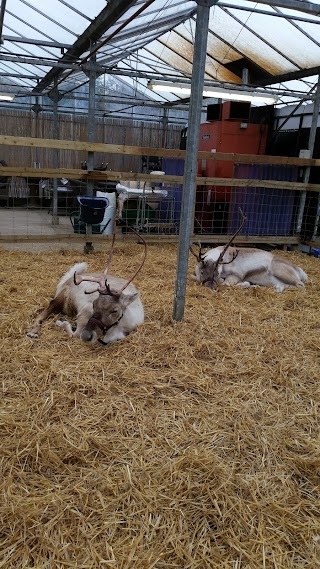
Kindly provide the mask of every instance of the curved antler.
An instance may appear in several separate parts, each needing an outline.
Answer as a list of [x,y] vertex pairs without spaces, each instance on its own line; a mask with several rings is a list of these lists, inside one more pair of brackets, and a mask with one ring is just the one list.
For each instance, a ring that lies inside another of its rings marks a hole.
[[133,275],[121,289],[118,293],[119,294],[120,294],[125,290],[138,274],[142,268],[146,259],[147,253],[147,246],[146,242],[142,236],[132,227],[129,228],[139,237],[142,242],[144,246],[144,252],[143,257],[139,266]]
[[240,232],[244,225],[247,220],[247,218],[240,207],[239,206],[239,211],[242,218],[242,219],[241,223],[239,227],[229,240],[222,251],[217,261],[217,265],[222,263],[223,258],[227,250],[231,245],[235,238]]
[[[216,282],[215,277],[216,270],[219,264],[223,264],[223,258],[228,249],[231,245],[235,238],[240,232],[244,225],[247,220],[247,217],[239,206],[239,211],[242,218],[241,224],[234,234],[231,237],[223,249],[219,256],[219,257],[215,263],[213,263],[212,270],[212,276],[204,280],[202,284],[209,282],[216,286]],[[234,261],[240,251],[236,251],[232,256],[232,260],[224,264],[228,264]]]
[[198,246],[199,248],[198,253],[196,253],[191,245],[189,247],[190,252],[195,256],[198,262],[202,261],[204,256],[204,254],[202,252],[201,242],[199,240]]
[[115,236],[115,230],[113,230],[113,235],[112,242],[109,254],[107,261],[106,268],[104,272],[104,276],[105,274],[106,276],[109,269],[111,262],[114,250]]
[[91,294],[95,292],[100,292],[106,289],[106,285],[107,285],[105,276],[96,277],[92,275],[88,275],[82,276],[81,274],[79,275],[75,272],[73,276],[74,283],[77,287],[80,283],[85,281],[91,282],[95,282],[99,284],[99,286],[96,290],[90,291],[89,292],[85,291],[86,294]]
[[95,290],[89,292],[85,291],[86,294],[91,294],[95,292],[99,292],[99,294],[108,295],[115,297],[119,297],[123,291],[127,288],[141,270],[145,261],[147,254],[147,246],[146,242],[142,236],[132,227],[129,228],[140,238],[144,245],[144,254],[141,262],[138,268],[133,275],[124,285],[119,291],[112,291],[107,281],[107,275],[112,258],[114,249],[115,237],[115,230],[113,233],[113,237],[111,247],[107,261],[106,268],[103,275],[96,277],[92,275],[85,275],[85,276],[74,274],[74,284],[77,285],[84,281],[95,282],[99,284],[99,287]]

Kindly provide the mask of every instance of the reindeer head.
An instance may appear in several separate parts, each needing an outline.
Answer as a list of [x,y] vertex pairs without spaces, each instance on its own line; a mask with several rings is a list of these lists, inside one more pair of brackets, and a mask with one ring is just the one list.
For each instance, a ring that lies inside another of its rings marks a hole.
[[117,325],[124,315],[127,306],[133,302],[138,297],[138,292],[127,294],[123,292],[114,292],[109,289],[110,292],[100,293],[98,298],[93,303],[93,313],[81,333],[80,337],[82,341],[93,343],[106,334],[108,330]]
[[109,329],[115,326],[119,323],[123,316],[127,306],[133,302],[138,296],[138,292],[128,293],[123,292],[130,284],[141,270],[145,261],[147,253],[146,243],[142,236],[132,229],[138,236],[144,245],[144,252],[142,260],[138,268],[127,282],[117,291],[111,289],[107,279],[108,270],[111,263],[114,248],[115,236],[113,232],[113,238],[111,247],[107,262],[105,271],[98,276],[92,275],[80,275],[74,274],[74,284],[78,286],[83,281],[95,282],[99,285],[94,291],[85,291],[85,294],[91,294],[98,291],[99,295],[93,302],[93,313],[84,327],[80,335],[81,340],[92,343],[98,340],[102,336],[106,334]]
[[[217,288],[218,276],[218,272],[219,266],[217,265],[217,261],[220,253],[217,249],[216,254],[216,260],[210,256],[210,258],[206,258],[206,255],[202,251],[200,243],[199,246],[199,250],[197,254],[191,246],[189,251],[196,257],[197,261],[195,268],[195,273],[193,277],[196,281],[205,286],[212,288]],[[214,250],[210,253],[214,255],[215,251]]]
[[[220,281],[220,276],[222,269],[222,265],[232,263],[238,254],[237,250],[228,255],[227,254],[230,247],[235,238],[240,232],[247,219],[240,207],[239,209],[242,220],[240,225],[236,232],[231,237],[221,252],[220,249],[213,249],[210,253],[210,257],[202,253],[201,245],[199,242],[199,250],[197,254],[190,245],[190,252],[196,257],[197,261],[194,278],[201,284],[212,289],[216,289]],[[226,254],[228,261],[224,260]]]

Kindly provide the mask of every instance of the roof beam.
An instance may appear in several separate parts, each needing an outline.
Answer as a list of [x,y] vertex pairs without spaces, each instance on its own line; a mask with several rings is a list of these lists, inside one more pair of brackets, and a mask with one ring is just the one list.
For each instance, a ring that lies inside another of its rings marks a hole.
[[3,41],[5,41],[17,43],[22,43],[40,46],[44,46],[61,49],[69,49],[71,46],[71,44],[66,44],[58,42],[52,41],[40,40],[27,38],[19,36],[2,35],[4,36],[2,37]]
[[[108,4],[75,42],[71,48],[60,58],[59,63],[66,63],[75,62],[85,51],[89,50],[91,43],[96,41],[122,16],[131,6],[135,4],[135,0],[119,0]],[[61,68],[54,66],[39,83],[34,89],[34,92],[39,93],[51,84],[53,80],[58,78],[61,74]]]
[[42,78],[40,76],[34,75],[20,74],[12,72],[13,73],[7,72],[3,72],[1,69],[0,74],[1,72],[1,77],[8,77],[22,79],[28,79],[36,81],[37,80]]
[[[320,13],[320,5],[304,1],[298,0],[259,0],[259,4],[265,4],[271,6],[275,6],[295,10],[312,14],[319,15]],[[256,5],[256,0],[249,0],[250,2],[254,2]]]
[[[253,12],[257,14],[265,15],[278,18],[288,18],[287,14],[280,12],[271,12],[271,11],[254,8],[250,6],[243,6],[227,3],[229,2],[219,2],[218,6],[236,10],[244,11]],[[289,19],[307,23],[319,25],[320,24],[320,20],[312,19],[300,16],[291,15]]]
[[282,83],[293,80],[298,80],[307,77],[309,77],[320,74],[320,66],[316,66],[308,69],[304,69],[287,73],[282,75],[274,76],[264,80],[254,82],[254,86],[260,86],[262,87],[275,84],[276,83]]
[[3,30],[4,16],[5,15],[6,3],[7,0],[1,0],[0,13],[0,44],[4,43],[3,42],[2,34]]
[[10,62],[26,64],[31,65],[52,66],[54,64],[57,69],[58,69],[59,73],[63,70],[70,69],[81,70],[80,64],[74,63],[76,64],[68,63],[62,63],[62,59],[57,62],[48,58],[49,59],[44,59],[37,57],[31,57],[12,55],[7,55],[0,52],[0,61],[10,61]]

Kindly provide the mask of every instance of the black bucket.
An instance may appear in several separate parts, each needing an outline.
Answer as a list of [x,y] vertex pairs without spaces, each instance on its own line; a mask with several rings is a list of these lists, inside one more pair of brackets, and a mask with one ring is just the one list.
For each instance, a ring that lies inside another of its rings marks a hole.
[[77,198],[80,205],[80,220],[85,223],[90,224],[98,224],[102,222],[104,217],[105,210],[108,206],[109,202],[107,198],[90,197],[86,197],[78,196]]

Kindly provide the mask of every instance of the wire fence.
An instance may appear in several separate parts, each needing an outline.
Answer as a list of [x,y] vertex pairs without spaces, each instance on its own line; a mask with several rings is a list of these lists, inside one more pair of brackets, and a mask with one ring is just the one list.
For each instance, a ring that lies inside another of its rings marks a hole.
[[[250,186],[220,186],[200,185],[196,187],[193,234],[202,241],[210,240],[223,241],[225,236],[235,232],[240,223],[239,208],[247,215],[247,221],[238,238],[245,240],[257,238],[268,241],[289,242],[291,238],[300,238],[307,241],[317,240],[319,236],[318,224],[319,212],[319,192],[307,192],[301,218],[302,192],[290,189],[255,187],[253,179]],[[0,237],[11,236],[31,237],[39,235],[50,238],[55,235],[86,235],[86,223],[81,220],[81,197],[87,197],[87,185],[85,181],[68,179],[47,179],[13,176],[0,181]],[[105,199],[105,211],[101,222],[92,224],[92,234],[110,234],[117,220],[118,230],[125,234],[128,230],[122,227],[121,221],[141,232],[153,236],[178,236],[181,220],[182,184],[119,179],[94,181],[93,197]],[[247,166],[239,165],[234,169],[240,179],[248,175]],[[54,224],[54,198],[55,192],[57,197],[57,215],[60,223]],[[299,229],[300,216],[302,221]]]
[[[108,205],[103,222],[92,228],[93,233],[108,234],[116,218],[150,236],[178,236],[181,221],[184,163],[183,158],[149,156],[150,149],[178,149],[181,141],[181,131],[178,127],[134,122],[130,124],[120,120],[100,118],[96,120],[95,142],[146,148],[146,156],[122,152],[94,152],[94,170],[103,170],[104,179],[94,181],[94,195],[101,193],[108,199]],[[216,159],[213,175],[231,178],[229,185],[210,184],[207,180],[198,184],[195,190],[194,219],[193,233],[203,240],[221,241],[237,229],[239,222],[239,206],[246,213],[247,221],[239,238],[289,242],[291,238],[315,242],[319,236],[320,201],[318,191],[303,191],[291,187],[303,181],[303,167],[278,163],[251,163],[232,162],[227,168],[222,168],[223,162]],[[55,235],[83,235],[87,230],[81,219],[78,197],[87,195],[87,182],[83,180],[42,178],[22,175],[26,168],[40,168],[44,170],[54,167],[65,169],[86,169],[86,150],[42,148],[35,145],[23,146],[3,143],[1,147],[0,164],[10,167],[10,176],[0,177],[0,236],[41,236],[50,238]],[[53,119],[52,114],[5,110],[2,115],[2,134],[11,137],[37,137],[41,139],[51,138]],[[87,141],[86,117],[59,115],[59,132],[61,141]],[[164,172],[166,176],[180,177],[181,182],[147,182],[139,178],[139,174],[148,174],[154,171]],[[198,176],[205,176],[202,161],[198,161]],[[119,231],[126,232],[119,223]],[[120,177],[116,181],[112,173]],[[57,212],[54,206],[57,197]]]

